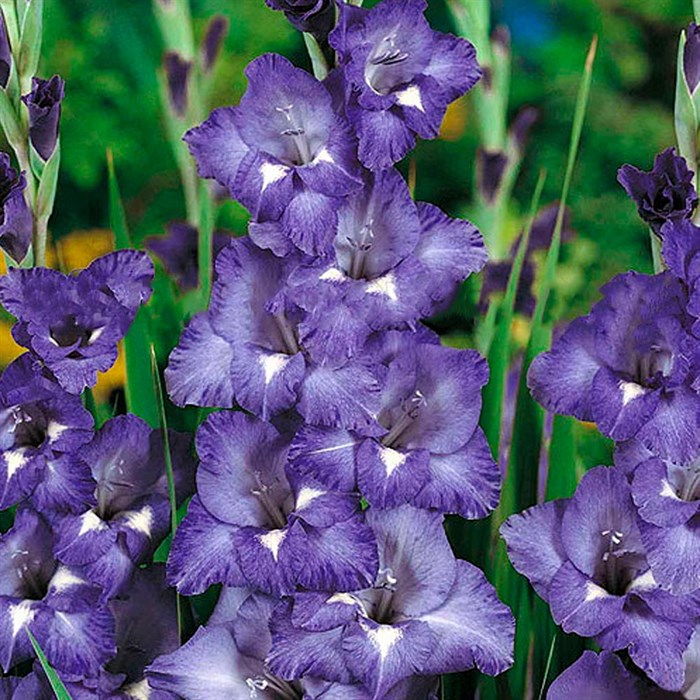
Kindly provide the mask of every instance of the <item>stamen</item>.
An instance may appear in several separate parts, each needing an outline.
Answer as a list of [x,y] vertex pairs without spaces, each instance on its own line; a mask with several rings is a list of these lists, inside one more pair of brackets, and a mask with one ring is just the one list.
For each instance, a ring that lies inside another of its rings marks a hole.
[[286,526],[286,519],[280,507],[275,504],[270,495],[270,487],[262,481],[260,471],[255,471],[255,478],[258,488],[251,490],[251,494],[257,497],[263,506],[270,519],[278,530]]
[[387,434],[380,440],[385,447],[391,447],[400,437],[403,433],[413,422],[418,416],[420,412],[427,404],[427,400],[420,390],[415,390],[414,393],[402,401],[401,406],[402,414]]
[[391,617],[391,606],[396,587],[398,580],[391,568],[388,568],[379,570],[376,587],[381,590],[375,609],[374,618],[376,622],[382,624],[389,621]]
[[359,279],[363,277],[366,258],[373,245],[375,235],[372,228],[374,223],[373,218],[369,218],[362,228],[357,238],[348,236],[346,239],[353,250],[349,274],[353,279]]
[[290,355],[294,355],[300,351],[300,347],[294,329],[285,316],[283,312],[273,314],[273,316],[275,323],[280,333],[286,353]]
[[283,136],[290,137],[292,140],[297,154],[296,164],[302,165],[313,161],[313,155],[309,143],[305,135],[306,131],[302,126],[295,121],[293,110],[295,106],[291,104],[283,107],[275,107],[276,111],[284,115],[290,127],[284,129],[279,133]]
[[700,458],[689,465],[683,487],[679,495],[680,498],[685,501],[693,501],[698,499],[698,490],[700,487]]

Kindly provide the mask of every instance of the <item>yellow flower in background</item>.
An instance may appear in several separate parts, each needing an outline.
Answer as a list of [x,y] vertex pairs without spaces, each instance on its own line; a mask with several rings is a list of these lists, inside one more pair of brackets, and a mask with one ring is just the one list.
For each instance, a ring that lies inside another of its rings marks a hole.
[[116,390],[123,388],[126,380],[126,370],[124,350],[122,341],[118,345],[118,356],[114,365],[106,373],[98,373],[98,380],[96,385],[93,389],[93,394],[97,404],[105,404],[109,402],[111,394]]
[[464,134],[468,119],[469,110],[466,99],[463,97],[451,103],[448,107],[440,131],[439,137],[444,140],[449,141],[457,141]]
[[72,232],[57,243],[58,253],[62,269],[68,272],[78,269],[87,267],[93,260],[114,250],[113,237],[112,232],[108,229],[91,229],[87,230],[77,230]]
[[4,367],[9,364],[25,350],[17,344],[12,337],[11,332],[12,322],[3,319],[0,323],[0,366]]

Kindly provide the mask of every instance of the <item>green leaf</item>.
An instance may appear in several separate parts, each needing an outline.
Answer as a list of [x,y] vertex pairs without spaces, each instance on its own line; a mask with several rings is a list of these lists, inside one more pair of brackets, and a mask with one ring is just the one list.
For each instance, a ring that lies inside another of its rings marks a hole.
[[661,243],[659,238],[654,233],[652,229],[649,230],[650,240],[650,247],[653,266],[654,273],[657,274],[663,271],[665,267],[661,251]]
[[493,454],[499,455],[501,427],[506,378],[510,361],[511,333],[517,291],[528,245],[531,229],[538,210],[540,200],[546,177],[545,173],[541,172],[533,195],[528,218],[510,273],[504,298],[498,309],[498,320],[488,356],[490,372],[489,381],[483,392],[483,407],[481,419],[481,425],[484,430]]
[[[39,182],[36,200],[36,215],[47,220],[51,215],[53,210],[60,166],[61,158],[60,138],[56,143],[54,151],[47,162],[43,163],[41,173],[36,175]],[[31,146],[31,155],[35,156],[35,150]]]
[[[148,307],[141,307],[124,339],[126,374],[125,394],[128,411],[142,418],[154,429],[159,423],[158,405],[150,361],[150,321]],[[124,209],[115,172],[111,151],[107,151],[109,181],[109,215],[110,227],[114,233],[116,249],[124,249],[132,247]]]
[[0,122],[8,142],[16,151],[19,144],[23,143],[24,139],[20,125],[14,108],[8,94],[5,90],[0,89]]
[[319,80],[324,80],[327,76],[329,72],[329,67],[327,61],[319,44],[315,37],[311,33],[304,32],[303,35],[305,45],[312,64],[313,74]]
[[693,0],[693,7],[694,15],[696,23],[700,23],[700,0]]
[[212,280],[212,266],[214,215],[213,207],[207,182],[202,181],[200,188],[200,224],[198,230],[198,255],[199,289],[201,300],[201,307],[205,309],[209,302]]
[[549,452],[549,465],[546,489],[546,500],[571,497],[577,486],[575,430],[576,420],[569,416],[555,415],[553,421],[552,435]]
[[154,11],[161,33],[165,49],[178,52],[186,59],[193,59],[195,55],[195,46],[189,0],[153,0]]
[[683,59],[686,40],[686,34],[683,30],[680,35],[677,55],[676,84],[674,115],[674,121],[679,153],[686,159],[688,166],[693,172],[697,172],[697,151],[698,117],[696,105],[691,95],[685,76]]
[[55,696],[59,700],[72,700],[70,695],[58,674],[49,663],[46,656],[31,631],[27,628],[26,630],[34,650],[45,673],[48,679]]
[[552,638],[545,668],[540,689],[538,696],[538,700],[543,700],[547,684],[547,681],[551,667],[557,640],[556,632],[552,637]]
[[[155,348],[151,344],[150,349],[151,368],[159,415],[159,423],[163,438],[163,450],[168,486],[171,520],[171,535],[174,537],[178,524],[178,511],[174,475],[165,407],[164,396],[156,359]],[[182,641],[182,614],[180,597],[176,590],[176,600],[178,631],[178,639]]]

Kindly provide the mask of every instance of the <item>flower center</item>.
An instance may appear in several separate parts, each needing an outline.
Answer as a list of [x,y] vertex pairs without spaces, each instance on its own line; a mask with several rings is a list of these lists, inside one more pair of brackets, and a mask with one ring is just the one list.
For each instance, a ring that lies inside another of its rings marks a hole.
[[639,356],[636,365],[633,375],[633,380],[639,385],[651,388],[655,388],[659,386],[663,378],[668,377],[671,373],[673,368],[674,358],[671,351],[657,344],[655,344],[650,347],[649,351]]
[[11,555],[12,562],[17,576],[19,580],[19,597],[31,600],[42,600],[48,591],[48,585],[53,571],[42,571],[42,565],[45,563],[33,556],[29,550],[24,549],[20,550],[15,550]]
[[14,443],[16,447],[31,447],[38,448],[43,444],[47,436],[47,421],[45,415],[34,406],[16,406],[11,409],[11,418],[14,425],[11,429],[14,435]]
[[373,49],[368,58],[365,67],[365,79],[367,83],[377,94],[387,95],[396,85],[404,80],[403,71],[395,69],[408,59],[410,54],[404,51],[398,46],[395,33],[384,37]]
[[623,595],[626,591],[638,572],[637,559],[636,555],[626,551],[623,544],[625,536],[623,532],[616,529],[607,529],[600,532],[601,537],[606,541],[598,569],[595,573],[594,580],[612,595]]
[[[90,346],[98,339],[102,332],[104,327],[88,328],[84,326],[78,319],[75,314],[69,314],[63,318],[60,322],[50,327],[50,340],[57,346],[63,348],[74,346],[83,347]],[[68,356],[72,358],[72,353]]]
[[282,311],[273,315],[274,322],[279,332],[282,345],[286,354],[293,355],[297,354],[300,350],[300,348],[295,329]]
[[700,500],[700,456],[684,469],[682,473],[682,483],[678,493],[679,498],[685,501],[693,501]]
[[280,131],[280,135],[286,137],[289,141],[290,148],[288,152],[290,156],[289,159],[293,165],[302,165],[310,163],[313,159],[312,149],[301,121],[297,119],[293,103],[289,105],[275,108],[277,112],[283,116],[285,127]]
[[373,617],[376,622],[380,624],[389,624],[393,614],[392,603],[398,581],[391,568],[386,568],[379,571],[376,587],[381,591],[378,599],[376,603]]
[[259,471],[256,471],[254,475],[256,483],[256,488],[251,489],[251,494],[255,496],[260,502],[265,512],[276,529],[283,529],[287,525],[287,520],[281,507],[276,504],[271,495],[272,487],[263,482]]
[[365,272],[365,262],[373,244],[375,236],[373,230],[373,218],[370,218],[363,226],[357,236],[348,236],[346,239],[351,249],[351,258],[349,270],[349,276],[354,279],[359,279],[363,277]]
[[419,415],[420,413],[428,404],[427,400],[420,390],[416,389],[410,396],[402,400],[401,405],[401,411],[398,418],[381,441],[385,447],[393,447],[401,437],[405,431],[409,428]]
[[116,462],[112,463],[104,473],[98,480],[96,490],[97,505],[93,510],[98,517],[104,521],[109,521],[116,513],[112,506],[113,497],[117,489],[131,490],[136,485],[126,479],[124,466],[125,462],[124,458],[119,458]]

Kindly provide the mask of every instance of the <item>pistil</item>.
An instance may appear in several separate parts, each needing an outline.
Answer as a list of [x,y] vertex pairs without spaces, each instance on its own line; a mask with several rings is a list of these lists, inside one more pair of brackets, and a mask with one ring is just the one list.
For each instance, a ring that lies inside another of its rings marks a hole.
[[300,349],[295,332],[288,320],[286,318],[283,312],[280,312],[273,315],[274,320],[280,333],[287,354],[292,355],[299,353]]
[[421,409],[427,405],[427,401],[420,390],[415,390],[413,394],[403,401],[401,405],[402,414],[390,429],[388,433],[380,440],[385,447],[392,447],[405,431],[413,422],[417,417]]
[[296,162],[297,165],[302,165],[310,163],[313,159],[310,145],[307,138],[305,129],[296,120],[294,116],[294,105],[286,105],[288,106],[275,108],[276,110],[284,115],[289,126],[281,131],[281,135],[291,138],[297,155]]
[[277,529],[283,529],[286,525],[286,518],[280,507],[273,501],[270,495],[270,487],[262,481],[260,472],[256,472],[255,477],[257,484],[257,488],[252,490],[251,493],[256,496],[263,506],[268,516]]

